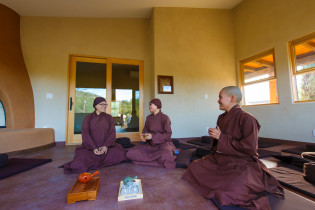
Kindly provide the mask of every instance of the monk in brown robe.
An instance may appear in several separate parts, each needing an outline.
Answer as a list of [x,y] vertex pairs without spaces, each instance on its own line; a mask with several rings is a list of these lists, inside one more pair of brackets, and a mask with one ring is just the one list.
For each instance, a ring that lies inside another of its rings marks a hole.
[[214,143],[210,154],[202,158],[191,163],[182,178],[187,181],[206,198],[216,200],[223,206],[229,205],[237,206],[248,209],[270,209],[269,201],[265,193],[270,193],[280,198],[283,198],[282,187],[265,166],[258,158],[258,134],[260,126],[257,120],[250,114],[242,110],[238,104],[242,98],[242,94],[238,87],[230,86],[222,89],[219,94],[219,101],[220,109],[226,111],[218,117],[217,124],[217,128],[209,128],[209,134],[212,138]]
[[147,116],[144,128],[140,137],[143,143],[138,145],[135,147],[130,149],[126,154],[127,158],[131,160],[134,164],[138,165],[157,166],[168,168],[175,168],[176,164],[174,155],[175,147],[171,139],[172,132],[171,127],[171,122],[168,116],[162,113],[161,110],[162,105],[160,99],[154,99],[150,101],[149,109],[152,114]]
[[105,99],[101,97],[97,97],[94,101],[93,106],[95,109],[95,111],[84,118],[82,126],[82,145],[77,147],[75,151],[75,157],[71,162],[64,164],[64,173],[68,174],[71,173],[81,173],[86,171],[99,169],[107,166],[114,165],[126,160],[126,152],[120,144],[115,143],[116,139],[116,134],[114,121],[112,116],[106,113],[105,112],[108,104]]

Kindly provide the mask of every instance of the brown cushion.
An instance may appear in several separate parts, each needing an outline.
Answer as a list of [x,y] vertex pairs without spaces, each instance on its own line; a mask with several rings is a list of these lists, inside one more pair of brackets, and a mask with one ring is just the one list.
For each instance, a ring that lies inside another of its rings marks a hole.
[[192,161],[192,157],[195,151],[195,149],[188,149],[186,150],[181,150],[178,155],[177,155],[175,160],[176,164],[176,168],[187,168],[191,161]]
[[307,144],[306,147],[307,151],[310,152],[315,152],[315,145],[309,144]]
[[305,174],[304,176],[305,180],[309,181],[310,182],[315,184],[315,162],[311,162],[309,163],[305,163],[304,166],[304,174]]
[[8,163],[8,155],[6,154],[0,154],[0,168],[6,166]]

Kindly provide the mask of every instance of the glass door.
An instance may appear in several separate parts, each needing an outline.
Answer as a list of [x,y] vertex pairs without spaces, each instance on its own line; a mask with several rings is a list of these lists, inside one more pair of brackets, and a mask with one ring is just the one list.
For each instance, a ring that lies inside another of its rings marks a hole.
[[106,98],[108,105],[106,112],[112,115],[114,119],[116,130],[116,137],[128,137],[132,140],[139,140],[139,132],[143,127],[144,118],[143,97],[143,61],[123,59],[105,58],[94,58],[75,56],[71,56],[70,61],[69,92],[67,135],[66,144],[80,144],[82,140],[81,132],[82,122],[85,116],[95,111],[93,105],[94,98],[100,96]]
[[93,102],[95,98],[100,96],[106,98],[106,92],[107,68],[106,59],[80,57],[72,56],[71,59],[70,82],[69,95],[68,127],[68,131],[67,144],[78,144],[82,142],[81,131],[82,123],[85,116],[93,112],[94,112]]
[[139,133],[143,127],[144,118],[143,97],[143,61],[132,60],[126,59],[122,59],[108,58],[108,66],[112,73],[111,88],[111,114],[114,118],[116,130],[116,137],[128,137],[132,140],[139,140]]

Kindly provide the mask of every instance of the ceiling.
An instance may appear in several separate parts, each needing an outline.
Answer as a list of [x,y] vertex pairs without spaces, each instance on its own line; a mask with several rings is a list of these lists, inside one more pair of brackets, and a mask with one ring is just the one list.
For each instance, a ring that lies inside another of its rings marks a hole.
[[12,9],[22,16],[38,16],[61,17],[88,17],[111,18],[150,18],[153,7],[177,7],[200,8],[230,9],[232,9],[243,0],[0,0],[0,4],[5,5]]

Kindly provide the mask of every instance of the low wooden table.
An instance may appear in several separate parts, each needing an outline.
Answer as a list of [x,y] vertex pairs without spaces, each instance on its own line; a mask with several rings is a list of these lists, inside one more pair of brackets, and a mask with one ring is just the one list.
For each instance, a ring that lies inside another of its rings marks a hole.
[[89,200],[96,200],[99,186],[100,184],[100,177],[92,177],[92,179],[86,183],[82,183],[77,180],[69,192],[67,196],[67,204],[71,204],[76,202],[78,201]]

